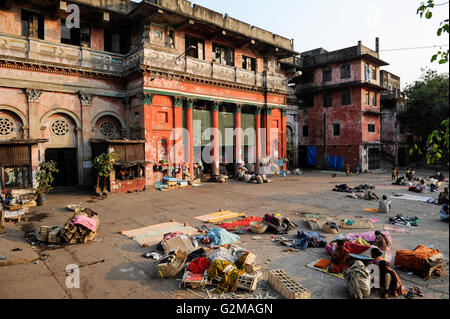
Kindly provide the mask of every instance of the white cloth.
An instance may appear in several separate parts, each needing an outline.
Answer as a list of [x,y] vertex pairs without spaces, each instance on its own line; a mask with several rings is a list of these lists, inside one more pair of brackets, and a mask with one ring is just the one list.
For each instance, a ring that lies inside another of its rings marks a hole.
[[390,213],[390,209],[392,202],[387,200],[380,200],[379,203],[379,213],[384,213],[388,214]]

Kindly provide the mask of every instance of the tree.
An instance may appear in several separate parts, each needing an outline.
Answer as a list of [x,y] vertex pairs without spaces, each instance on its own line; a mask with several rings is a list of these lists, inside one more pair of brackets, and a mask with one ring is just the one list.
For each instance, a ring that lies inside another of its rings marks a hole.
[[[435,70],[423,69],[423,73],[420,79],[412,84],[406,87],[405,92],[407,99],[406,110],[403,115],[407,120],[410,131],[417,137],[410,151],[410,156],[417,155],[427,154],[430,149],[429,136],[433,133],[433,140],[434,141],[439,135],[434,134],[433,131],[441,131],[440,125],[449,118],[448,112],[449,100],[449,73],[438,74]],[[441,150],[442,155],[446,154],[445,150]],[[438,153],[431,153],[432,156]]]
[[41,197],[46,193],[47,193],[52,189],[52,185],[54,180],[53,173],[57,173],[59,172],[57,168],[56,167],[57,164],[53,161],[47,161],[49,162],[44,162],[39,165],[39,170],[36,175],[36,179],[38,184],[36,193],[40,197]]
[[[97,173],[97,186],[96,184],[97,193],[107,193],[107,182],[110,175],[114,167],[114,162],[119,160],[119,155],[115,153],[104,153],[97,157],[93,161],[93,167]],[[103,187],[103,191],[100,191],[101,183]]]
[[442,161],[447,162],[449,158],[449,118],[448,118],[442,122],[440,128],[432,132],[429,136],[427,143],[427,164],[434,164],[438,161]]
[[[433,16],[433,9],[437,6],[444,5],[442,4],[436,4],[434,0],[428,0],[427,3],[422,2],[420,7],[418,8],[417,13],[422,19],[424,15],[426,19],[430,20]],[[449,48],[445,52],[441,47],[437,54],[432,56],[431,62],[434,62],[439,59],[439,64],[443,64],[448,63],[449,55]],[[441,22],[439,29],[438,27],[437,35],[440,36],[445,35],[445,33],[449,34],[449,20],[448,18]]]

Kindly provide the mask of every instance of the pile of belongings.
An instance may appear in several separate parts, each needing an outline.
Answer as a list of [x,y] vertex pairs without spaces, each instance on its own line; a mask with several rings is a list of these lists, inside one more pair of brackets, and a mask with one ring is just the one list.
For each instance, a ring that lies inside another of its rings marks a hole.
[[327,244],[327,242],[325,238],[316,232],[305,232],[301,230],[297,234],[298,240],[294,243],[293,248],[301,250],[305,250],[308,248],[324,248]]
[[257,174],[248,172],[248,170],[245,166],[241,165],[238,171],[238,180],[241,181],[248,183],[253,183],[257,184],[270,183],[270,181],[267,177],[266,175],[261,174]]
[[221,228],[215,228],[211,230],[205,235],[201,235],[197,236],[197,239],[201,240],[203,243],[208,245],[213,249],[220,246],[225,245],[232,244],[237,241],[238,241],[240,237],[238,235],[230,233],[226,229],[219,227]]
[[36,201],[34,200],[35,194],[24,194],[17,196],[13,196],[11,192],[4,193],[0,192],[0,204],[3,209],[3,218],[7,220],[8,219],[12,219],[19,220],[26,215],[29,211],[29,207],[36,206]]
[[289,220],[289,219],[278,214],[277,215],[267,214],[263,218],[262,222],[268,225],[270,230],[271,231],[275,234],[280,235],[287,234],[289,231],[294,229],[298,227],[298,226]]
[[166,176],[167,177],[164,177],[162,182],[158,182],[155,184],[155,188],[158,190],[166,190],[170,188],[187,187],[189,184],[189,182],[184,180],[181,180],[174,178]]
[[406,227],[410,227],[412,226],[417,227],[420,220],[418,217],[410,217],[400,214],[395,217],[391,218],[389,218],[389,223],[398,226]]
[[335,187],[332,191],[339,192],[353,193],[358,192],[363,192],[367,190],[374,190],[375,188],[375,186],[368,184],[362,184],[354,188],[349,187],[347,184],[343,184],[339,185],[335,185]]
[[97,238],[97,232],[100,221],[97,214],[93,211],[89,209],[85,209],[77,211],[61,229],[59,236],[61,238],[61,242],[71,244],[82,243],[86,243],[92,241]]
[[255,217],[251,216],[244,219],[239,220],[231,222],[224,222],[217,225],[229,231],[244,231],[249,230],[250,226],[250,222],[251,223],[255,221],[260,222],[263,220],[261,217]]
[[395,262],[395,266],[404,268],[408,270],[412,270],[416,272],[421,276],[426,279],[430,278],[432,274],[439,276],[444,276],[443,269],[443,256],[439,250],[424,246],[425,245],[420,245],[412,251],[406,250],[400,250],[396,252]]
[[229,177],[226,175],[220,174],[222,175],[216,175],[215,177],[215,181],[219,183],[225,183],[228,179]]

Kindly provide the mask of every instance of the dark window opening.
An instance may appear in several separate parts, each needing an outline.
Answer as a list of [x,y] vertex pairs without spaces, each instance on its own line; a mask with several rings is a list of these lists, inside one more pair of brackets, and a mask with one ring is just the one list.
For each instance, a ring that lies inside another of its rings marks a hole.
[[372,98],[372,104],[373,106],[377,106],[377,93],[374,92]]
[[346,79],[351,77],[351,71],[350,64],[344,64],[342,65],[341,66],[341,79]]
[[327,82],[332,81],[332,75],[331,68],[327,67],[323,69],[323,82]]
[[213,62],[219,63],[225,65],[232,66],[236,65],[234,63],[234,49],[232,48],[216,44],[213,44]]
[[314,81],[314,72],[312,71],[305,71],[305,72],[302,76],[301,78],[304,84],[313,83]]
[[333,124],[333,135],[336,136],[340,136],[340,124]]
[[309,127],[308,125],[304,125],[303,128],[303,136],[305,137],[309,137]]
[[77,46],[90,47],[90,26],[84,23],[80,23],[80,28],[68,28],[66,24],[66,20],[62,18],[61,23],[61,43],[66,44],[73,45]]
[[374,124],[369,124],[368,127],[368,132],[371,133],[375,133],[376,131],[376,125]]
[[373,80],[377,80],[377,72],[376,68],[372,68],[372,78]]
[[204,60],[204,40],[189,36],[185,35],[185,46],[186,56],[187,56],[198,59]]
[[120,54],[125,54],[129,52],[131,45],[131,40],[127,31],[118,32],[120,31],[104,29],[104,51]]
[[323,94],[323,107],[331,107],[332,105],[332,94],[331,92],[327,92]]
[[242,59],[242,68],[247,70],[250,71],[256,71],[256,59],[251,57],[243,56]]
[[365,103],[366,105],[370,105],[370,92],[368,91],[366,91],[365,96]]
[[351,103],[351,89],[346,89],[341,92],[341,103],[343,106],[352,104]]
[[45,19],[43,14],[34,13],[22,9],[21,16],[22,36],[38,38],[44,40],[45,31],[44,28],[44,21]]

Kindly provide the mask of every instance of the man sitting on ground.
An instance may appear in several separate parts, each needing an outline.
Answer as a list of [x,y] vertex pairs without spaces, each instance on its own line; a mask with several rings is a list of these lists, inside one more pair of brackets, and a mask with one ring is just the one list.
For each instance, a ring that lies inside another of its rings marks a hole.
[[386,195],[384,195],[382,199],[379,202],[379,213],[382,213],[389,214],[390,212],[392,201],[388,201],[388,199]]

